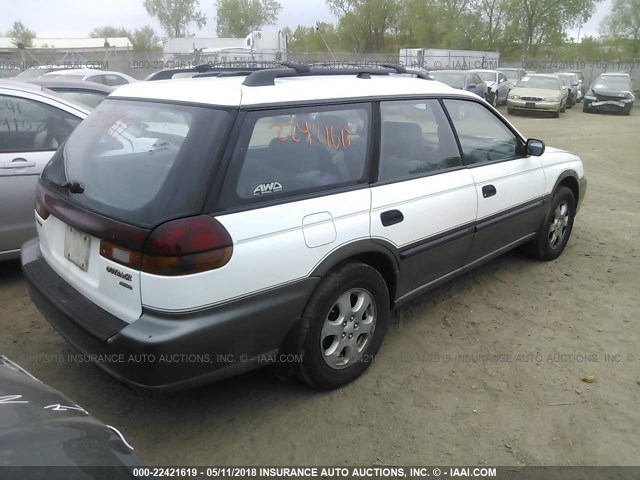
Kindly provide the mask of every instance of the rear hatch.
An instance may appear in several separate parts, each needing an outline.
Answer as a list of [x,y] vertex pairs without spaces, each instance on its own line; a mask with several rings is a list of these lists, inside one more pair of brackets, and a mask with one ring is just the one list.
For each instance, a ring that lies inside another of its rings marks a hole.
[[73,133],[44,170],[38,186],[36,202],[36,217],[42,255],[49,265],[74,288],[103,309],[127,322],[131,322],[141,316],[140,272],[145,244],[155,228],[170,220],[196,215],[201,212],[210,187],[210,183],[232,115],[226,110],[195,106],[132,100],[108,99],[101,104]]

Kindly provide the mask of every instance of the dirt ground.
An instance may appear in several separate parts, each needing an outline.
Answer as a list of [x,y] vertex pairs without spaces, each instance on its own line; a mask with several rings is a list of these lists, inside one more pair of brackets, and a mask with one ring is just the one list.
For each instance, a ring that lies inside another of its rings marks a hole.
[[[360,380],[331,393],[317,393],[300,384],[280,382],[269,370],[261,370],[198,389],[169,396],[130,390],[90,364],[42,362],[36,355],[74,353],[29,302],[17,262],[0,266],[0,352],[18,359],[31,373],[65,393],[103,421],[121,429],[143,461],[151,465],[329,464],[334,465],[406,464],[571,465],[638,465],[640,448],[640,336],[637,329],[640,306],[640,105],[630,117],[584,114],[580,105],[557,119],[520,116],[509,116],[522,133],[581,155],[590,187],[565,253],[554,263],[537,263],[518,253],[508,254],[436,290],[396,312],[397,326],[388,331],[379,359]],[[580,377],[594,375],[595,383],[584,383]]]

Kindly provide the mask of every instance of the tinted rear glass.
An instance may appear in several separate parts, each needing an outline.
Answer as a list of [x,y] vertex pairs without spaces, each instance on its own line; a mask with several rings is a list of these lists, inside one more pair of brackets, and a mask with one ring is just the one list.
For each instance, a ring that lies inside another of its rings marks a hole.
[[131,224],[142,226],[153,226],[167,219],[197,213],[208,191],[208,180],[230,122],[228,112],[210,108],[108,99],[103,102],[85,119],[69,138],[65,146],[56,153],[43,173],[43,179],[54,183],[77,182],[85,188],[82,194],[67,194],[70,201],[82,207]]

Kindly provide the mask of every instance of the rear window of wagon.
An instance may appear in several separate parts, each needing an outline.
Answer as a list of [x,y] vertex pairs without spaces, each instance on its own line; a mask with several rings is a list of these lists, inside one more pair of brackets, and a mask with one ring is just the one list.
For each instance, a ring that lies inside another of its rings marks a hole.
[[65,182],[78,182],[84,189],[84,193],[76,194],[60,191],[73,203],[81,207],[127,223],[148,228],[170,218],[198,213],[209,190],[210,176],[222,149],[232,114],[225,110],[204,107],[141,101],[110,99],[103,102],[80,124],[54,156],[43,172],[42,179],[59,185]]

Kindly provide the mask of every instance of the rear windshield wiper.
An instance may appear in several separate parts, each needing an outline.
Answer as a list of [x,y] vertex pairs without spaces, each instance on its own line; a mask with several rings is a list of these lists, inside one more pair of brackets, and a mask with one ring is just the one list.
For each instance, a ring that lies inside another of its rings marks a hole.
[[53,184],[61,188],[68,190],[70,193],[75,194],[80,194],[84,193],[84,189],[80,184],[80,183],[76,181],[72,181],[72,182],[67,181],[63,183],[54,182],[52,181]]

